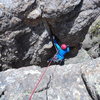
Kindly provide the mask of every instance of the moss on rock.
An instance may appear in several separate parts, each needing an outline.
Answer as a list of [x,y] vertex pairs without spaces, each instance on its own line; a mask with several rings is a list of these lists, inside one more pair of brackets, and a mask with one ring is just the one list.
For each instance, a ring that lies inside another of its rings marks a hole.
[[94,23],[95,24],[91,26],[90,30],[90,34],[93,36],[98,37],[99,36],[100,38],[100,19]]

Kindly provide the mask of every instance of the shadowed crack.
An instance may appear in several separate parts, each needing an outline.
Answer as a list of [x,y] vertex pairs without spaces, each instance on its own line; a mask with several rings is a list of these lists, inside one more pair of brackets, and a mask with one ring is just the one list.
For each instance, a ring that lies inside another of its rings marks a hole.
[[46,90],[49,89],[51,80],[51,75],[50,77],[46,87],[43,88],[35,92],[36,93],[38,93]]
[[[50,88],[51,77],[50,75],[49,82],[47,84],[48,90]],[[48,91],[46,88],[46,100],[48,100]]]
[[5,96],[5,91],[7,90],[3,90],[0,95],[0,99],[4,94]]
[[46,89],[46,100],[48,100],[48,91]]
[[86,79],[84,74],[81,74],[81,77],[85,85],[86,89],[88,93],[92,99],[93,100],[100,100],[100,96],[99,95],[95,90],[93,86],[91,88],[89,85]]
[[95,3],[93,4],[96,4],[97,7],[100,7],[100,0],[98,3],[94,0],[91,0]]

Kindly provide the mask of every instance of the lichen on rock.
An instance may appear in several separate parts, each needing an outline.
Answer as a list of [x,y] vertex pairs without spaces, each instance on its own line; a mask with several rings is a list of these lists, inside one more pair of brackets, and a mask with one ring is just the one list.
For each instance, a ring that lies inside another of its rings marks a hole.
[[83,42],[83,48],[87,50],[89,55],[94,58],[96,58],[100,56],[100,15],[91,26],[89,29],[88,34],[86,36],[85,40]]

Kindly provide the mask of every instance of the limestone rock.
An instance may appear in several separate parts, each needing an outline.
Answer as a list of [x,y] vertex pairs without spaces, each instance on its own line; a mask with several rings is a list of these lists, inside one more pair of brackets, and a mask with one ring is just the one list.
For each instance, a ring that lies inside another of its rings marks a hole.
[[[69,45],[74,46],[76,46],[81,43],[84,39],[89,27],[95,19],[97,15],[98,17],[99,15],[100,10],[99,6],[98,6],[96,10],[95,7],[97,6],[96,4],[100,5],[99,2],[100,3],[98,0],[97,0],[94,2],[95,1],[85,0],[81,0],[77,6],[75,6],[75,7],[72,11],[68,10],[71,12],[68,13],[67,11],[65,14],[54,19],[50,18],[52,19],[48,19],[48,21],[50,24],[50,25],[52,28],[53,33],[56,35],[61,42],[66,43]],[[77,1],[79,0],[75,0]],[[66,3],[68,3],[67,1]]]
[[[43,67],[47,65],[47,60],[53,56],[55,52],[52,42],[50,37],[49,30],[46,26],[43,20],[46,19],[47,23],[52,31],[53,35],[54,33],[58,39],[60,43],[65,43],[71,46],[72,47],[76,47],[78,52],[78,48],[81,43],[84,39],[89,27],[98,15],[99,15],[100,11],[100,4],[99,0],[71,0],[21,0],[0,0],[0,48],[1,46],[0,53],[1,57],[0,62],[1,66],[0,69],[3,70],[13,67],[17,67],[16,68],[20,67],[34,64],[35,65],[43,66]],[[75,52],[74,50],[73,53]]]
[[[82,75],[84,82],[88,91],[90,95],[93,100],[99,100],[100,98],[100,64],[97,64],[96,67],[92,67],[92,65],[90,69],[90,67],[87,67],[87,68],[83,70]],[[93,63],[94,65],[96,64],[94,63]]]
[[[72,64],[61,66],[58,65],[52,66],[51,65],[46,73],[45,77],[44,77],[36,91],[36,92],[33,97],[32,100],[40,100],[38,99],[45,100],[56,100],[60,99],[65,100],[92,100],[91,95],[93,94],[88,93],[87,87],[84,86],[87,84],[84,84],[83,76],[83,72],[84,73],[88,83],[89,83],[89,86],[93,88],[95,85],[95,87],[97,86],[99,87],[99,82],[100,58],[97,58],[99,59],[89,61],[82,63],[76,64]],[[16,99],[23,100],[27,100],[29,97],[33,88],[34,88],[35,84],[43,71],[46,68],[42,68],[35,66],[31,66],[29,67],[22,68],[15,70],[17,69],[10,69],[4,72],[0,72],[0,100],[6,100],[4,99],[11,100],[18,100]],[[98,92],[99,92],[98,88],[96,88]],[[96,81],[98,84],[95,84]],[[94,100],[97,100],[95,97]],[[91,72],[88,74],[86,73]],[[91,77],[96,77],[94,78]],[[93,73],[95,74],[92,74]],[[94,80],[95,79],[97,80]]]
[[96,58],[100,56],[100,15],[91,26],[87,35],[86,36],[85,40],[83,42],[83,48],[87,50],[89,55],[94,58]]
[[86,62],[92,59],[87,52],[87,51],[82,48],[81,48],[76,56],[72,58],[65,59],[65,64],[64,62],[65,65],[70,64],[74,64]]

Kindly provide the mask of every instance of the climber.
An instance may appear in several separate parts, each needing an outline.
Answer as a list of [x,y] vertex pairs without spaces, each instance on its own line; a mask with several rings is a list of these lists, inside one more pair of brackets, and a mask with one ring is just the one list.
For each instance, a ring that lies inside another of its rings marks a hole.
[[60,64],[64,61],[64,57],[66,54],[66,53],[70,52],[70,47],[68,45],[64,44],[60,45],[62,46],[60,47],[55,38],[55,36],[53,36],[53,40],[54,44],[55,47],[57,52],[53,58],[49,59],[50,62],[52,59],[53,62],[60,63]]

